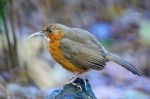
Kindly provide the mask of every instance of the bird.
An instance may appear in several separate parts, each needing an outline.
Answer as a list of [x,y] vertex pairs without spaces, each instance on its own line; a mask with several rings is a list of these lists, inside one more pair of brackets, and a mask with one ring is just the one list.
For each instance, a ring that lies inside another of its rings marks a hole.
[[90,70],[96,70],[98,71],[104,69],[108,61],[112,61],[118,64],[131,72],[136,75],[139,76],[141,75],[138,69],[133,66],[132,64],[125,60],[112,53],[107,51],[95,36],[89,32],[83,29],[78,28],[74,28],[66,26],[62,24],[56,23],[51,23],[39,31],[30,35],[28,38],[31,38],[37,36],[42,36],[46,39],[47,45],[48,50],[55,61],[59,63],[62,67],[71,72],[79,74],[82,74],[89,71]]

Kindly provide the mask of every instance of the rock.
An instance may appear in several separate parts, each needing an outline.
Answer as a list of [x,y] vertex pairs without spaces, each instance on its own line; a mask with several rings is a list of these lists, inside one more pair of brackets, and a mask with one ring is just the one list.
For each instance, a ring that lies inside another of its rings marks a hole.
[[68,84],[63,87],[63,89],[54,90],[47,98],[48,99],[97,99],[93,93],[91,89],[91,87],[87,79],[86,82],[86,87],[84,81],[84,80],[80,78],[78,78],[73,82],[76,84],[80,86],[81,86],[82,90],[78,87],[72,84]]

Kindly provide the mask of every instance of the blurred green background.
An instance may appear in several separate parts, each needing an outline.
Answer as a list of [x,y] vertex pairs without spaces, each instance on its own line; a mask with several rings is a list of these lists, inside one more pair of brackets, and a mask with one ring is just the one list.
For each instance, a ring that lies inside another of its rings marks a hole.
[[47,50],[47,46],[44,40],[40,37],[34,38],[30,40],[27,40],[27,37],[31,34],[40,30],[45,26],[50,23],[60,23],[71,27],[75,27],[82,28],[87,30],[96,36],[103,45],[110,51],[122,57],[127,60],[133,64],[142,72],[143,76],[139,77],[136,76],[131,73],[123,68],[112,62],[108,62],[106,68],[101,71],[91,71],[86,74],[86,78],[88,78],[95,94],[98,99],[149,99],[150,97],[150,52],[150,0],[0,0],[0,99],[42,99],[46,97],[54,90],[63,86],[74,74],[71,73],[65,70],[54,61],[50,55]]

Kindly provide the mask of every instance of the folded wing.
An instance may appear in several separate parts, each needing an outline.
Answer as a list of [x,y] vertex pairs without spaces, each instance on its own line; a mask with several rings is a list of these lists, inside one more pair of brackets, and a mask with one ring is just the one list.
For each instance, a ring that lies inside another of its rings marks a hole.
[[104,68],[106,61],[108,61],[103,52],[102,54],[99,49],[96,47],[91,47],[91,46],[87,44],[83,44],[79,42],[76,42],[66,38],[64,38],[60,41],[60,46],[61,52],[62,52],[64,57],[71,61],[71,62],[77,66],[78,66],[90,69],[100,70]]

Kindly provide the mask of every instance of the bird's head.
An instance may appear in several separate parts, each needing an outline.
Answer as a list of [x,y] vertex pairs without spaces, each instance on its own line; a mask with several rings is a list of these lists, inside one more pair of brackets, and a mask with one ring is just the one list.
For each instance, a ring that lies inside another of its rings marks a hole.
[[62,33],[63,36],[67,31],[68,29],[69,31],[69,27],[66,26],[61,24],[53,23],[52,24],[48,24],[50,25],[44,27],[41,31],[31,34],[28,38],[29,39],[36,36],[44,36],[47,40],[52,38],[51,37],[50,35],[52,34],[55,35],[59,35],[57,34]]

